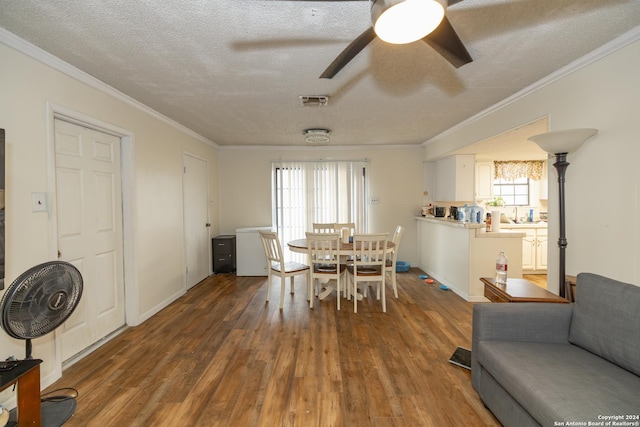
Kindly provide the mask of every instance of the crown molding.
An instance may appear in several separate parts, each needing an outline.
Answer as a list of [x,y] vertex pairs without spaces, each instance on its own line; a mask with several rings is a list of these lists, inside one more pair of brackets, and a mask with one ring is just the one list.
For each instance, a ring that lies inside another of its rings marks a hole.
[[34,45],[10,32],[5,29],[0,27],[0,43],[5,45],[51,68],[88,86],[98,90],[115,99],[133,107],[174,128],[202,142],[215,148],[219,148],[217,144],[190,129],[154,110],[142,103],[72,65]]
[[639,40],[640,40],[640,25],[567,65],[557,70],[520,91],[450,128],[422,143],[421,146],[425,147],[440,140],[481,119],[555,82],[599,60]]
[[421,144],[404,144],[394,145],[390,144],[380,145],[342,145],[336,146],[329,144],[325,145],[319,146],[294,146],[290,145],[286,146],[260,145],[237,145],[217,146],[218,150],[223,151],[336,151],[359,150],[394,149],[421,149],[423,148]]

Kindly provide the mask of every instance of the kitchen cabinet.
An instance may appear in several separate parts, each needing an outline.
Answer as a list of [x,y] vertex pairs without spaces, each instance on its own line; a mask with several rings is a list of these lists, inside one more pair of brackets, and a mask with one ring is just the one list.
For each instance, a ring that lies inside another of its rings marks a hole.
[[494,163],[490,161],[476,162],[475,179],[475,200],[490,199],[494,198],[493,197]]
[[536,259],[535,270],[547,270],[548,242],[548,228],[540,228],[536,230]]
[[522,258],[523,262],[522,267],[523,270],[532,270],[536,269],[537,246],[536,233],[536,229],[524,229],[519,231],[525,232],[525,237],[523,237],[522,246]]
[[434,166],[434,193],[433,197],[434,201],[463,202],[472,202],[474,198],[475,160],[475,155],[454,155],[436,161]]
[[526,273],[533,273],[539,271],[547,271],[547,265],[548,229],[544,226],[533,226],[527,227],[527,224],[515,226],[502,224],[502,229],[524,232],[525,234],[522,240],[522,270]]

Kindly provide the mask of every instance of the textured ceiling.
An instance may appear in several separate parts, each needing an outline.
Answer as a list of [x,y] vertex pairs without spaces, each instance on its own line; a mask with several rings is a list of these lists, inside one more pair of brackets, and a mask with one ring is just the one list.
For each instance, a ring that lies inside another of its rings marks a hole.
[[[475,61],[456,70],[422,41],[395,47],[375,39],[332,80],[318,79],[323,70],[357,36],[370,26],[369,1],[332,1],[196,0],[185,2],[162,0],[0,0],[0,26],[84,71],[221,146],[232,145],[304,146],[303,129],[320,127],[331,129],[331,145],[375,145],[420,144],[640,25],[640,1],[631,0],[465,0],[448,8],[447,15]],[[300,107],[300,95],[330,95],[328,107]]]

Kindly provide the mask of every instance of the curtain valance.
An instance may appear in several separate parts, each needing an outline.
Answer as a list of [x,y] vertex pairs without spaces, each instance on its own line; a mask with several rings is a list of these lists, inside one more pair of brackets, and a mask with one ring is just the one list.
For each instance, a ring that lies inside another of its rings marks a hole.
[[519,178],[528,178],[532,180],[541,180],[543,168],[543,161],[537,160],[530,160],[526,161],[494,161],[494,179],[500,179],[511,180]]

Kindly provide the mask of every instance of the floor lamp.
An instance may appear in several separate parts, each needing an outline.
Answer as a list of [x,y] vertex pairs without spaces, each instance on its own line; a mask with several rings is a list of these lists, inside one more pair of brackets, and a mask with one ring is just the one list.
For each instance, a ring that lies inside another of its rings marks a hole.
[[566,294],[565,272],[566,268],[566,260],[565,255],[567,244],[565,228],[565,202],[564,187],[566,170],[570,163],[567,160],[567,154],[574,152],[582,146],[584,142],[598,132],[596,129],[584,128],[586,129],[576,129],[552,132],[536,135],[528,138],[538,145],[546,152],[555,156],[556,162],[552,165],[556,168],[558,175],[559,197],[559,236],[558,240],[559,254],[559,296],[565,298]]

